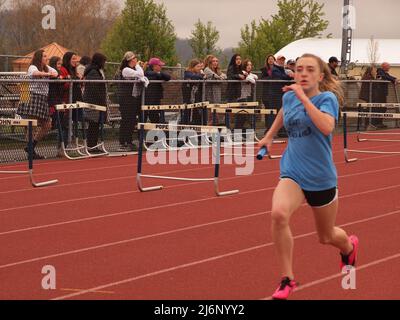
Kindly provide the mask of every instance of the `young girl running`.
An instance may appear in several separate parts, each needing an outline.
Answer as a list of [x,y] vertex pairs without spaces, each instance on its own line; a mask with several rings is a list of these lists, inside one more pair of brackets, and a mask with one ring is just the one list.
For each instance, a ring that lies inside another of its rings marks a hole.
[[343,94],[339,83],[332,77],[328,67],[319,57],[311,54],[305,54],[298,61],[296,65],[295,84],[282,88],[286,93],[283,97],[283,107],[279,112],[272,126],[263,139],[259,142],[259,146],[267,146],[270,150],[273,138],[284,124],[289,136],[288,145],[280,164],[280,180],[274,192],[272,202],[272,235],[281,269],[282,281],[273,295],[273,299],[287,299],[290,294],[297,286],[292,268],[293,264],[293,238],[289,225],[290,217],[301,205],[305,199],[313,211],[317,232],[321,243],[334,246],[340,250],[341,257],[340,268],[349,265],[355,266],[358,247],[358,238],[354,236],[348,236],[345,231],[335,226],[336,215],[338,210],[337,174],[332,155],[332,133],[338,120],[339,104],[343,104]]

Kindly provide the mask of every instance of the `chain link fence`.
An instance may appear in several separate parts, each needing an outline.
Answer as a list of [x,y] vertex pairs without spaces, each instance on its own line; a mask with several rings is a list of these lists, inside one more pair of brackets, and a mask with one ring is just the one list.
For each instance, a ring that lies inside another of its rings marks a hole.
[[[184,80],[158,81],[151,81],[147,87],[141,81],[115,80],[97,80],[93,81],[75,80],[30,80],[25,73],[0,73],[0,118],[32,117],[45,119],[36,130],[37,143],[35,151],[41,156],[47,158],[55,158],[60,155],[60,145],[63,140],[67,146],[76,143],[76,139],[86,137],[90,146],[95,146],[101,139],[107,152],[120,152],[121,146],[133,144],[133,151],[138,138],[135,126],[138,121],[191,123],[196,124],[206,123],[211,124],[211,114],[205,116],[197,110],[183,111],[148,111],[142,114],[140,105],[177,105],[208,101],[214,104],[237,102],[259,102],[259,108],[280,109],[282,98],[282,87],[289,83],[285,81],[259,80],[254,84],[244,81],[188,81]],[[345,95],[344,109],[356,109],[359,102],[385,103],[399,103],[398,87],[390,82],[380,81],[352,81],[341,81]],[[0,161],[5,163],[26,160],[26,133],[24,129],[4,126],[0,126]],[[106,107],[107,112],[75,109],[60,111],[58,120],[54,106],[58,104],[72,104],[78,101]],[[232,119],[231,126],[237,128],[249,128],[253,122],[249,115],[241,114]],[[261,136],[272,123],[273,118],[262,115],[256,115],[256,126]],[[217,124],[224,124],[223,115],[218,115]],[[350,130],[356,130],[357,124],[355,119],[350,125]],[[385,121],[390,128],[397,124]],[[399,112],[398,108],[388,108],[394,112]],[[341,122],[336,131],[341,132]],[[364,123],[365,129],[370,124]]]

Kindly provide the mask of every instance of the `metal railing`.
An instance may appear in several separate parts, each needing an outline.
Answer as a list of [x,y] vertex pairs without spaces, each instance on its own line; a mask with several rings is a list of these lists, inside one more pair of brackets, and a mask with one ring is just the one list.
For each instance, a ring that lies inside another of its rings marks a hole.
[[[112,151],[118,149],[122,113],[126,112],[123,105],[129,97],[131,90],[135,85],[139,86],[139,100],[137,106],[149,104],[158,104],[169,105],[208,101],[212,103],[218,103],[235,102],[239,100],[258,101],[261,108],[280,108],[282,93],[281,88],[289,81],[258,80],[254,85],[241,81],[231,80],[221,81],[217,80],[191,81],[186,80],[156,81],[150,81],[149,87],[145,88],[140,81],[114,80],[38,80],[28,79],[25,74],[0,74],[0,117],[15,117],[21,105],[30,103],[33,91],[40,85],[47,87],[58,86],[62,87],[62,97],[51,97],[63,103],[74,103],[75,90],[79,90],[84,101],[86,88],[91,86],[91,90],[103,87],[107,94],[106,100],[107,116],[104,127],[105,134],[104,136],[106,148]],[[399,103],[398,87],[390,82],[380,81],[365,81],[347,80],[341,82],[345,93],[345,103],[344,108],[356,108],[359,102],[390,103]],[[51,158],[57,155],[58,140],[55,125],[45,140],[40,150]],[[67,140],[71,144],[74,135],[73,128],[74,116],[71,111],[68,116],[68,121],[64,120],[65,127],[68,131]],[[21,142],[25,138],[21,132],[19,136],[7,131],[9,141],[19,141],[17,148],[23,150]],[[257,127],[263,132],[268,125],[266,116],[257,115]],[[6,162],[22,160],[25,155],[23,151],[17,151],[14,155],[4,158]],[[180,121],[182,115],[178,112],[166,113],[165,121]],[[158,117],[156,112],[150,111],[145,116],[151,120]],[[0,141],[0,150],[10,150],[10,143],[4,144]],[[350,122],[349,129],[356,129],[356,123],[352,127]],[[4,137],[4,132],[0,132],[0,140]],[[338,130],[342,130],[339,124]],[[55,92],[50,90],[52,95]],[[129,90],[125,88],[131,86]]]

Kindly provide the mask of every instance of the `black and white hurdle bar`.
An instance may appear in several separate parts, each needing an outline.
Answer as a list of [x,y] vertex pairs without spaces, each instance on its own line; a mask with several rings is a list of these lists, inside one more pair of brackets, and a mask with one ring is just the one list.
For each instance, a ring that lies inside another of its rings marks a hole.
[[37,127],[37,120],[23,119],[16,119],[0,118],[0,126],[15,126],[24,127],[28,129],[28,171],[0,171],[0,174],[28,174],[30,178],[30,181],[33,187],[43,187],[51,185],[58,183],[58,180],[53,180],[42,182],[35,182],[33,175],[33,127]]
[[[400,135],[400,133],[377,132],[363,132],[360,128],[361,117],[357,122],[357,141],[360,142],[370,141],[385,142],[400,142],[400,140],[388,139],[382,139],[383,137],[388,136]],[[396,110],[400,113],[400,103],[357,103],[358,112],[363,112],[362,109],[369,109],[369,112],[372,112],[372,108],[398,109]],[[399,120],[396,120],[396,124],[399,125]],[[365,138],[361,138],[362,135]],[[377,138],[372,138],[374,136]],[[369,135],[371,138],[368,138]]]
[[[216,122],[216,114],[225,114],[225,124],[229,129],[230,123],[230,114],[247,114],[252,115],[252,128],[255,133],[255,141],[260,141],[256,134],[256,115],[266,115],[270,116],[278,114],[276,109],[243,109],[242,106],[239,109],[239,103],[237,103],[238,108],[226,107],[223,105],[210,105],[208,108],[212,111],[213,126]],[[274,140],[273,144],[282,144],[286,142],[282,140]],[[248,107],[249,105],[252,106],[252,103],[240,103],[240,105],[244,105]],[[237,105],[235,104],[227,104],[230,105]],[[258,101],[257,104],[258,106]]]
[[204,102],[194,103],[190,104],[186,104],[164,105],[143,105],[141,108],[142,113],[141,116],[141,121],[143,121],[145,116],[145,112],[157,111],[161,111],[161,119],[165,119],[165,112],[180,112],[184,123],[188,123],[189,121],[185,115],[185,111],[196,109],[201,109],[202,115],[202,124],[205,125],[207,121],[207,107],[210,103],[206,101]]
[[[221,144],[220,140],[221,132],[227,131],[225,127],[200,126],[182,125],[156,124],[146,123],[138,123],[139,135],[139,150],[136,179],[138,188],[141,192],[146,192],[160,190],[164,187],[161,185],[149,187],[143,187],[142,178],[148,178],[170,180],[188,181],[197,182],[214,181],[214,189],[217,196],[224,196],[236,194],[240,191],[238,190],[220,191],[219,186],[220,159],[221,153]],[[143,146],[145,138],[145,131],[149,130],[156,130],[163,131],[167,130],[172,131],[177,131],[192,130],[208,134],[216,134],[216,146],[215,163],[214,178],[191,178],[173,177],[153,175],[146,175],[142,173],[143,150]]]
[[[252,120],[252,128],[254,131],[254,136],[257,143],[259,140],[256,135],[256,115],[276,115],[278,110],[272,109],[246,109],[226,108],[210,108],[213,116],[213,122],[216,118],[216,114],[225,114],[225,120],[227,129],[230,123],[230,114],[246,114],[253,115]],[[279,159],[283,156],[279,155],[274,155],[268,154],[269,159]],[[285,141],[274,141],[275,144],[280,144],[285,143]]]
[[367,118],[372,119],[370,118],[393,119],[400,119],[400,114],[388,113],[381,113],[359,112],[342,112],[343,120],[343,128],[344,146],[344,150],[345,160],[347,163],[354,162],[358,160],[357,158],[349,158],[348,153],[350,152],[357,153],[380,154],[400,154],[400,152],[378,151],[361,150],[353,149],[348,149],[347,132],[348,132],[347,127],[347,118],[355,118],[359,119],[363,118]]
[[[91,148],[87,147],[86,127],[85,122],[85,109],[90,110],[102,112],[108,111],[106,107],[87,103],[83,102],[75,102],[77,103],[65,104],[60,104],[55,106],[56,111],[57,125],[59,137],[61,141],[61,148],[64,155],[67,159],[72,160],[76,160],[96,157],[108,155],[110,153],[105,149],[103,136],[104,126],[104,120],[102,114],[100,116],[100,140],[101,142],[97,145]],[[73,110],[82,110],[82,119],[80,119],[78,114],[74,125],[75,137],[75,147],[67,147],[62,133],[62,129],[59,112],[67,109],[70,113]],[[82,130],[82,144],[79,143],[78,130],[79,122],[81,122]],[[99,154],[90,154],[89,150],[99,148],[103,152]],[[79,156],[71,156],[68,152],[76,152]]]

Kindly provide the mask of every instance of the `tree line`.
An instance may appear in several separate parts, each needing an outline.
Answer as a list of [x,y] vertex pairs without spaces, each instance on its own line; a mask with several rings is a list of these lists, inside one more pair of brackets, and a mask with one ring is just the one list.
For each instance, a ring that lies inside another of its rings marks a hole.
[[[90,55],[97,51],[105,53],[109,61],[119,61],[126,51],[134,51],[140,54],[143,61],[155,56],[162,58],[168,65],[174,65],[178,62],[185,64],[187,61],[178,61],[175,45],[177,37],[173,23],[168,17],[166,7],[151,0],[126,0],[121,12],[113,0],[13,0],[9,6],[4,5],[5,0],[0,0],[0,53],[20,54],[32,51],[49,43],[56,42],[83,55]],[[267,19],[254,20],[241,28],[241,39],[234,51],[252,60],[255,67],[261,67],[267,54],[275,53],[291,42],[302,38],[322,36],[329,23],[324,17],[324,4],[320,4],[314,0],[278,0],[278,13]],[[217,45],[221,34],[211,21],[203,22],[199,19],[194,25],[188,41],[195,57],[201,59],[210,54],[221,57],[223,51]],[[42,30],[42,23],[43,16],[42,7],[49,4],[56,8],[56,30]]]

